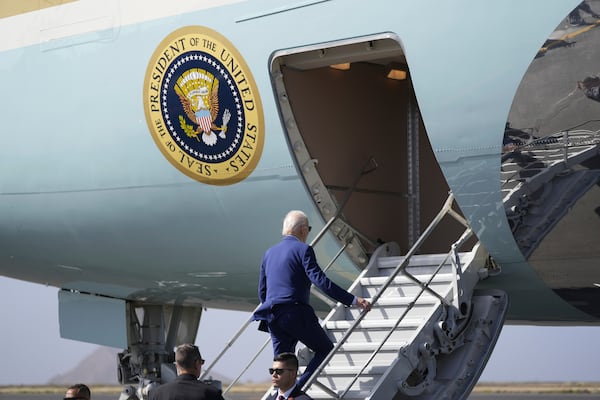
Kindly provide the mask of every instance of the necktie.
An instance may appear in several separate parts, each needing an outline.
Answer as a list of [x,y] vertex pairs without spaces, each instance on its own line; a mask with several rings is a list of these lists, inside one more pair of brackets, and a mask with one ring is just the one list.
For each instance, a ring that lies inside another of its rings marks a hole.
[[283,395],[279,395],[278,399],[276,400],[286,400],[284,396]]

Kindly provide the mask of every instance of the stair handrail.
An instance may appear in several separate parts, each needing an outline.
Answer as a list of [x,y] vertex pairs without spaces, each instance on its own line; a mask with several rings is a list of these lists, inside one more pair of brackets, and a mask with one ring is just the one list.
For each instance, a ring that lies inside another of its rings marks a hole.
[[263,344],[246,365],[238,375],[226,388],[222,393],[223,395],[227,393],[239,380],[243,375],[250,367],[256,360],[258,357],[264,350],[271,340],[270,335],[269,337]]
[[[428,289],[434,278],[441,270],[450,258],[454,254],[458,257],[456,253],[457,244],[464,242],[463,238],[466,236],[468,237],[467,233],[472,231],[468,227],[459,240],[452,245],[450,251],[438,266],[425,284],[420,284],[423,283],[411,274],[412,277],[419,282],[420,291],[416,294],[405,310],[397,319],[395,323],[380,342],[376,349],[374,350],[358,372],[354,376],[350,382],[339,397],[339,398],[343,398],[345,395],[351,388],[367,367],[373,360],[406,316],[410,310],[414,307],[417,301],[421,296]],[[407,275],[410,273],[402,271]]]
[[[335,214],[328,220],[326,224],[317,234],[310,244],[311,247],[314,247],[320,240],[335,221],[340,218],[343,211],[350,197],[355,190],[361,178],[365,175],[373,171],[378,168],[378,165],[374,157],[375,156],[370,156],[359,172],[356,176],[351,186],[347,190],[342,201],[339,205]],[[374,167],[370,169],[366,169],[370,163],[374,163]]]
[[[423,285],[421,281],[405,271],[410,261],[410,258],[417,252],[424,242],[438,225],[444,216],[448,214],[452,216],[468,228],[468,224],[464,218],[452,210],[452,205],[454,201],[454,196],[451,190],[444,204],[440,210],[407,253],[403,260],[393,271],[376,293],[371,299],[371,303],[375,304],[400,272],[408,274],[409,279],[413,280],[420,286],[423,291],[427,290],[440,300],[441,303],[447,306],[451,305],[445,299],[432,289]],[[314,382],[338,350],[343,345],[365,317],[367,313],[362,311],[337,343],[305,383],[302,389],[305,390]],[[365,269],[358,279],[362,277],[366,271]]]
[[[355,190],[361,178],[365,175],[377,169],[378,165],[374,156],[370,156],[356,176],[352,186],[349,187],[335,214],[317,234],[309,245],[313,247],[317,244],[331,226],[340,216],[351,195]],[[252,317],[246,320],[221,351],[201,374],[200,379],[206,377],[211,370],[224,355],[233,345],[245,331],[253,320]],[[269,337],[261,347],[254,355],[244,368],[232,382],[222,393],[226,394],[232,386],[238,382],[241,377],[254,362],[272,339]],[[335,303],[318,291],[314,289],[314,285],[311,285],[311,293],[323,301],[331,307],[335,307]],[[351,243],[347,240],[338,252],[323,270],[325,272],[328,270],[348,246]],[[355,229],[348,225],[351,230],[358,233]],[[257,311],[261,304],[259,304],[253,312]],[[373,167],[366,169],[372,163]]]

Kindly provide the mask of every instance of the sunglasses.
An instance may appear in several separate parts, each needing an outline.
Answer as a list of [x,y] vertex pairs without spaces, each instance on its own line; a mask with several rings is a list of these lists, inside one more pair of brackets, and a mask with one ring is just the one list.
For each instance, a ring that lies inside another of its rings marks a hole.
[[275,368],[269,368],[268,370],[270,375],[273,375],[274,373],[277,375],[282,375],[284,371],[293,371],[293,369]]

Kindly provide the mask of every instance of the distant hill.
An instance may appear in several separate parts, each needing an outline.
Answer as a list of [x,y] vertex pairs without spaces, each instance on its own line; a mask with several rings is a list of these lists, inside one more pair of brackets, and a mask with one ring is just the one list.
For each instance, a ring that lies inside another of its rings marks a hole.
[[[77,365],[65,372],[56,375],[49,380],[47,384],[52,385],[65,386],[69,386],[76,383],[83,383],[91,385],[118,385],[117,366],[117,354],[123,350],[113,348],[100,346]],[[216,372],[210,373],[211,379],[220,380],[223,382],[230,382],[232,378],[228,378]]]
[[117,371],[117,354],[122,350],[106,347],[98,347],[96,350],[86,357],[78,364],[69,370],[53,377],[49,380],[48,384],[52,385],[69,386],[75,383],[83,383],[93,385],[113,385],[118,384]]

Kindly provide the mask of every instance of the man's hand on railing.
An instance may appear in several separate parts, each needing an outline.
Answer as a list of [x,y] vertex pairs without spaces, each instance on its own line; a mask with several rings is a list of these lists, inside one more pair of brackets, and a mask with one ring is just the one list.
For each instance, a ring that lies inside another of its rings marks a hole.
[[371,303],[367,300],[363,298],[359,297],[357,297],[356,305],[366,312],[370,311],[371,309]]

